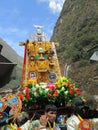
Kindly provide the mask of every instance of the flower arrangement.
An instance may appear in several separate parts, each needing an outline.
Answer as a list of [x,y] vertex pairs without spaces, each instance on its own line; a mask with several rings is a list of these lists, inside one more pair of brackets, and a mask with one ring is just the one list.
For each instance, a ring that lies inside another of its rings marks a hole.
[[75,98],[80,96],[81,95],[80,88],[76,87],[74,83],[71,81],[73,80],[71,80],[66,77],[62,77],[59,79],[54,83],[44,83],[36,84],[34,81],[33,83],[30,81],[27,87],[26,86],[22,94],[19,94],[21,100],[22,100],[25,107],[27,106],[31,108],[31,107],[35,109],[44,108],[42,107],[48,103],[53,103],[57,105],[58,106],[64,106],[66,102],[67,103],[72,103],[74,99]]

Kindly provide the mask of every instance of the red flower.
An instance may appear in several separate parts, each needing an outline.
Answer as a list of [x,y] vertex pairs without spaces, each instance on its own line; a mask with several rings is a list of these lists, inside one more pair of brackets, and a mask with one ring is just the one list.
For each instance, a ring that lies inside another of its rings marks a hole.
[[22,94],[17,95],[19,96],[20,100],[22,100],[23,102],[24,98],[24,95]]
[[54,90],[55,86],[50,86],[49,88],[50,90]]
[[70,89],[69,92],[72,96],[74,93],[73,89]]
[[55,90],[54,94],[53,94],[56,98],[58,95],[58,90]]
[[49,93],[48,96],[49,97],[53,96]]
[[30,99],[30,94],[26,94],[26,98],[29,99]]
[[70,85],[70,88],[73,89],[74,87],[74,85]]
[[79,89],[81,88],[76,88],[77,91],[81,90]]
[[77,95],[80,96],[81,94],[80,90],[79,92],[78,90]]
[[25,90],[26,93],[29,93],[30,91],[28,87],[26,87]]
[[72,84],[69,82],[67,82],[66,86],[70,86]]

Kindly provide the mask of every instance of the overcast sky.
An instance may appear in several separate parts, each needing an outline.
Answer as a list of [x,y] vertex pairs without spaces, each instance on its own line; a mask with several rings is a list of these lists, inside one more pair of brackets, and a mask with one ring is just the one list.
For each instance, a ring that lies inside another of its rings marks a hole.
[[18,45],[20,41],[24,41],[28,39],[29,39],[31,32],[32,34],[35,30],[35,29],[33,25],[39,25],[44,26],[43,31],[50,37],[51,37],[53,30],[55,24],[58,18],[64,2],[66,0],[0,0],[0,38],[1,38],[5,41],[21,56],[23,56],[24,48]]

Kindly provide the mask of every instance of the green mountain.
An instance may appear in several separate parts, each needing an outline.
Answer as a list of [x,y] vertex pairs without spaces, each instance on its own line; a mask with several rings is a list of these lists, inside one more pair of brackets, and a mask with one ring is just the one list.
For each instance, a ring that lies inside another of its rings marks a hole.
[[0,40],[0,44],[1,48],[0,53],[0,82],[1,80],[0,84],[0,88],[2,89],[7,88],[13,88],[18,86],[21,85],[22,70],[22,66],[23,58],[18,55],[6,42],[1,39]]
[[[73,80],[74,80],[77,85],[81,88],[84,94],[97,95],[98,93],[98,61],[90,60],[91,57],[94,52],[98,50],[98,0],[66,0],[63,6],[63,8],[58,19],[54,28],[53,35],[51,38],[51,41],[58,42],[59,42],[60,46],[58,47],[57,48],[58,57],[59,59],[61,68],[63,68],[62,71],[62,75],[66,75],[65,74]],[[65,73],[63,72],[68,71]]]

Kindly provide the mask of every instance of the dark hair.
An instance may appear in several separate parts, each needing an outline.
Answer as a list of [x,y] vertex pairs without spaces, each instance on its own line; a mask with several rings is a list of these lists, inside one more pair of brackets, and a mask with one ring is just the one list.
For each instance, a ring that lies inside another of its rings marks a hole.
[[90,109],[87,103],[83,102],[84,101],[80,98],[76,98],[74,101],[73,106],[74,104],[74,112],[77,116],[78,113],[82,118],[86,118],[86,120],[89,116],[89,109]]
[[48,104],[47,106],[46,104],[45,111],[46,112],[53,111],[57,111],[57,107],[53,104]]

